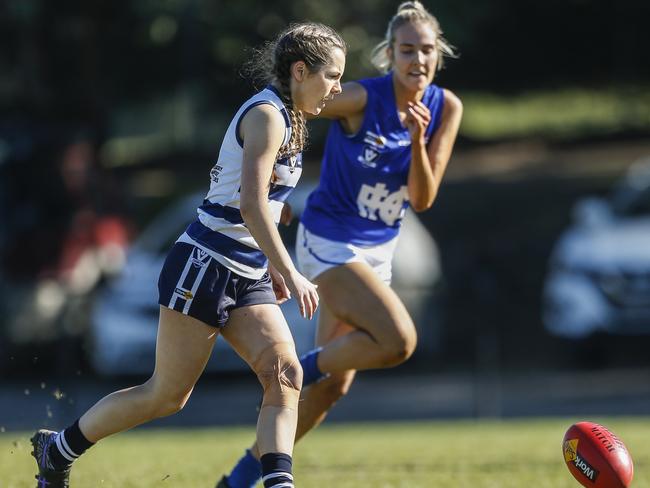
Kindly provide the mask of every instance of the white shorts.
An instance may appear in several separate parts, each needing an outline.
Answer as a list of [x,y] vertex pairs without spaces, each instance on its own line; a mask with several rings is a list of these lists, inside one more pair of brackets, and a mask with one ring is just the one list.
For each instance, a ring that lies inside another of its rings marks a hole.
[[331,268],[353,262],[362,262],[369,265],[385,283],[390,284],[392,273],[391,263],[398,239],[397,237],[379,245],[373,246],[360,246],[338,241],[330,240],[316,235],[310,232],[300,222],[296,242],[296,254],[299,271],[309,280],[313,280],[325,271]]

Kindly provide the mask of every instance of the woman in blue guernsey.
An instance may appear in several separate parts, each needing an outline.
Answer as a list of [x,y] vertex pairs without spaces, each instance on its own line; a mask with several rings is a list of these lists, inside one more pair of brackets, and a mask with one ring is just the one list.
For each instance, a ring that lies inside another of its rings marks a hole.
[[302,314],[311,318],[318,305],[317,287],[296,271],[276,228],[286,198],[297,182],[301,171],[301,152],[305,143],[305,114],[318,115],[329,98],[341,91],[340,82],[345,63],[346,44],[335,31],[323,25],[309,23],[292,26],[256,55],[249,65],[269,83],[267,87],[245,102],[234,117],[225,135],[217,161],[210,173],[210,189],[198,212],[198,218],[175,243],[166,260],[159,279],[160,313],[154,374],[146,383],[108,395],[93,406],[72,425],[58,433],[45,430],[38,431],[32,439],[39,470],[38,487],[68,487],[70,468],[74,460],[97,441],[155,418],[175,413],[184,406],[211,353],[216,338],[220,333],[257,374],[264,391],[257,427],[257,441],[263,469],[265,487],[293,487],[292,458],[302,374],[291,334],[277,303],[294,296]]
[[[317,348],[301,357],[305,389],[300,403],[297,439],[321,422],[335,402],[347,392],[358,370],[393,367],[403,362],[412,354],[416,345],[416,329],[404,305],[390,287],[391,262],[404,212],[409,205],[416,211],[425,211],[433,204],[454,145],[462,116],[462,104],[454,94],[432,83],[435,73],[442,65],[443,54],[453,56],[453,51],[442,37],[438,21],[418,2],[406,2],[400,5],[387,30],[385,41],[376,48],[373,61],[386,75],[344,84],[342,93],[336,96],[319,115],[333,120],[327,139],[319,187],[309,196],[297,235],[297,256],[300,270],[317,284],[321,301],[317,337]],[[220,488],[251,488],[259,478],[258,445],[246,452],[229,476],[221,480]]]

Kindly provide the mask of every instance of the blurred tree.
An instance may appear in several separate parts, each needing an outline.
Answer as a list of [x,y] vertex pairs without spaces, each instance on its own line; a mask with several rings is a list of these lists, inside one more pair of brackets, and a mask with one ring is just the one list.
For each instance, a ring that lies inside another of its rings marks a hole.
[[[323,21],[339,29],[350,45],[346,80],[375,73],[368,60],[371,49],[383,36],[388,21],[395,12],[398,1],[372,0],[287,1],[229,0],[58,0],[6,0],[0,4],[0,109],[4,120],[11,117],[82,123],[102,135],[115,111],[175,99],[178,106],[188,106],[185,112],[160,115],[152,119],[184,118],[173,131],[195,132],[187,120],[200,119],[203,112],[230,114],[242,98],[250,94],[251,87],[239,79],[238,71],[250,48],[268,40],[289,23],[304,20]],[[550,0],[542,3],[529,0],[492,0],[488,2],[457,0],[428,5],[439,19],[449,41],[458,47],[460,57],[438,76],[441,83],[456,89],[508,94],[536,89],[552,90],[561,85],[584,86],[609,86],[613,84],[647,84],[650,80],[650,30],[645,27],[650,14],[650,2],[643,0]],[[139,122],[129,113],[130,132],[138,133]]]

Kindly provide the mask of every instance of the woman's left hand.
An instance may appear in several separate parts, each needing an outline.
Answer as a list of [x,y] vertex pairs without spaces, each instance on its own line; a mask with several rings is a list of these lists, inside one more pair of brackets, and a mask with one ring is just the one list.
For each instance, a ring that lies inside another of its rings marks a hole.
[[268,270],[270,276],[272,281],[272,287],[275,294],[278,306],[284,303],[291,298],[291,294],[282,275],[269,263]]
[[407,115],[406,114],[405,124],[410,134],[412,143],[421,142],[423,143],[426,130],[431,119],[431,115],[429,110],[422,102],[418,101],[419,102],[408,102]]

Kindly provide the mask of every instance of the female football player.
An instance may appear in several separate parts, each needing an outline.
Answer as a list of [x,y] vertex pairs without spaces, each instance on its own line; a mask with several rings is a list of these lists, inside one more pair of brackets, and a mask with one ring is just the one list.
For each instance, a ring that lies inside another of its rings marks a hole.
[[[298,439],[320,423],[337,400],[346,394],[358,370],[397,366],[410,357],[416,347],[416,329],[404,305],[389,285],[391,278],[391,262],[404,212],[409,205],[417,212],[430,208],[435,199],[454,145],[462,116],[462,103],[452,92],[433,84],[435,72],[443,66],[443,55],[453,56],[453,50],[442,36],[438,21],[417,1],[402,3],[388,25],[385,39],[374,51],[373,62],[386,75],[344,84],[342,93],[337,95],[318,116],[333,119],[327,139],[319,186],[309,197],[297,232],[297,261],[303,273],[317,284],[321,301],[316,348],[301,357],[305,390],[300,404],[297,434]],[[260,477],[259,445],[245,453],[230,475],[220,480],[219,488],[251,488]]]
[[176,413],[184,406],[207,362],[218,334],[222,335],[256,373],[263,387],[263,399],[257,426],[257,443],[266,487],[294,487],[291,468],[302,374],[292,337],[277,303],[294,296],[302,314],[311,318],[318,305],[316,287],[296,270],[276,228],[284,201],[297,182],[301,171],[301,152],[305,143],[304,114],[319,115],[330,96],[341,92],[340,81],[345,63],[346,44],[332,28],[308,22],[290,27],[254,59],[250,66],[262,69],[270,84],[241,106],[226,132],[216,164],[210,172],[210,189],[198,212],[198,217],[179,238],[168,255],[159,279],[160,317],[156,349],[156,364],[152,377],[144,384],[112,393],[94,405],[72,425],[58,433],[45,430],[38,431],[31,440],[39,470],[38,487],[69,487],[69,473],[73,461],[99,440],[156,418]]

